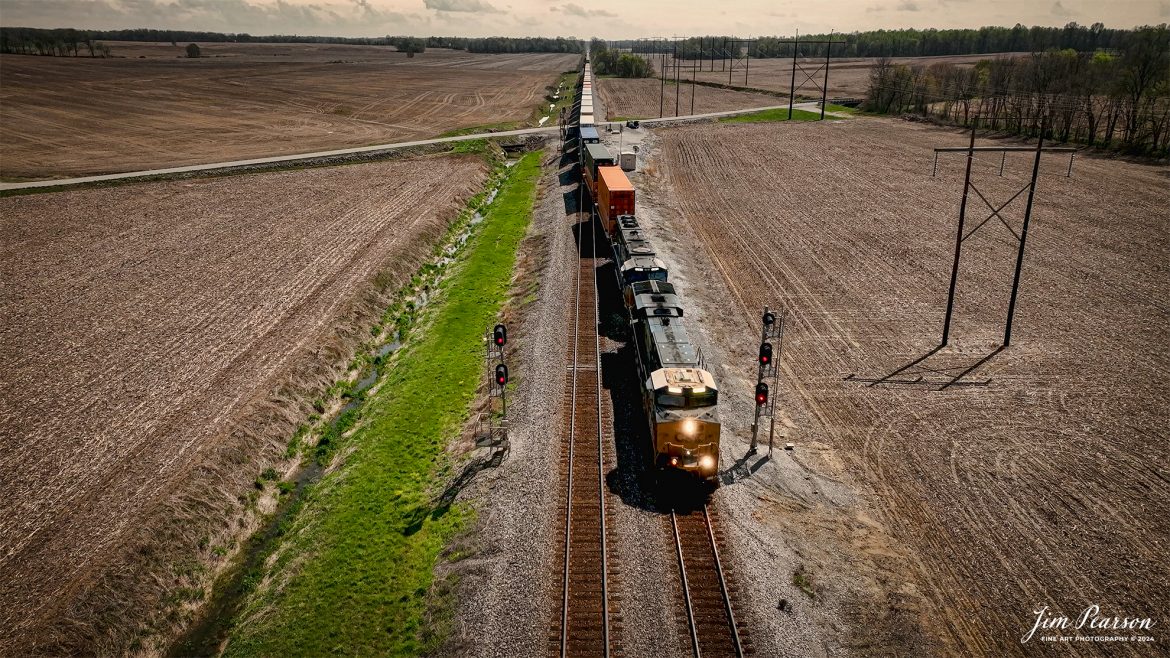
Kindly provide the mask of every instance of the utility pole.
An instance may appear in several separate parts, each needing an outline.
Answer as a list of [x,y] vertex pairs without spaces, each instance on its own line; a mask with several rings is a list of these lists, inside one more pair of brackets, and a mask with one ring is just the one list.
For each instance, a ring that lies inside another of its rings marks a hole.
[[698,44],[698,59],[690,62],[690,114],[695,114],[695,78],[698,77],[698,71],[697,64],[703,60],[703,43],[701,40]]
[[973,122],[971,133],[966,165],[964,187],[961,200],[958,225],[956,236],[954,260],[951,275],[941,344],[944,346],[948,345],[950,328],[953,310],[953,305],[956,288],[964,229],[964,222],[970,186],[970,177],[974,154],[974,148],[976,127]]
[[[1046,118],[1041,121],[1041,131],[1037,141],[1034,163],[1027,203],[1021,233],[1019,237],[1019,245],[1010,298],[1003,343],[1005,347],[1010,345],[1013,321],[1025,247],[1033,204],[1046,126]],[[1070,159],[1070,172],[1071,170],[1071,157]]]
[[831,47],[832,43],[832,36],[833,32],[831,31],[829,40],[826,46],[826,54],[825,67],[824,84],[822,88],[822,98],[820,119],[824,121],[825,111],[825,106],[827,102],[827,90],[829,71]]
[[[997,218],[1019,243],[1012,284],[1011,292],[1004,331],[1003,348],[1010,345],[1014,317],[1022,268],[1023,259],[1038,179],[1041,156],[1043,152],[1075,152],[1074,148],[1066,147],[1044,148],[1043,144],[1047,121],[1042,122],[1041,129],[1034,152],[1033,168],[1030,181],[1005,202],[997,206],[992,204],[971,180],[971,170],[975,152],[1033,151],[1031,147],[996,146],[975,147],[975,134],[979,116],[974,119],[971,128],[971,134],[968,147],[940,147],[935,149],[936,153],[944,152],[966,151],[967,159],[964,186],[960,207],[953,262],[941,343],[940,347],[948,345],[962,244],[993,219]],[[986,218],[964,234],[969,195],[972,189],[991,211]],[[1011,203],[1025,192],[1028,192],[1022,227],[1018,234],[1000,213]]]
[[788,115],[788,119],[792,120],[793,111],[795,84],[795,80],[797,64],[797,56],[799,40],[799,31],[797,30],[794,42],[793,43],[793,56],[791,77],[790,90],[790,99]]
[[676,100],[675,117],[679,116],[680,88],[681,87],[679,77],[680,72],[679,69],[679,61],[677,53],[677,47],[678,43],[675,39],[673,46],[673,55],[672,53],[676,79],[675,78],[676,86]]
[[663,118],[664,100],[665,68],[666,68],[665,55],[664,49],[662,49],[661,54],[660,79],[660,107],[659,118]]

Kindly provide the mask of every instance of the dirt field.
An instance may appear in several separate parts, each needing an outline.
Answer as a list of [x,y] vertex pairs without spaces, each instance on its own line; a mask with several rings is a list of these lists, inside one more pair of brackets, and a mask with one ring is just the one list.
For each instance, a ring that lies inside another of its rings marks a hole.
[[158,597],[174,588],[165,559],[176,553],[186,560],[210,555],[204,536],[233,532],[219,521],[240,512],[239,493],[282,453],[294,427],[309,411],[305,391],[318,391],[338,376],[384,300],[425,259],[462,202],[481,187],[487,172],[480,158],[439,156],[382,163],[34,195],[0,200],[4,286],[0,290],[0,365],[7,389],[0,415],[0,473],[0,646],[2,655],[25,655],[35,650],[54,655],[122,652],[127,634],[152,620],[141,611],[159,609]]
[[[675,116],[676,102],[676,86],[668,83],[663,91],[659,79],[634,79],[598,78],[597,89],[606,110],[607,119],[628,118],[659,118],[659,103],[662,96],[664,116]],[[694,114],[779,105],[786,103],[786,99],[781,99],[771,95],[740,92],[696,85],[694,92]],[[692,114],[692,86],[684,83],[678,90],[678,115]]]
[[525,120],[532,115],[558,74],[575,66],[576,56],[547,54],[473,55],[460,51],[430,50],[409,60],[404,53],[372,46],[257,44],[202,44],[202,59],[178,57],[186,45],[112,43],[113,59],[65,58],[2,55],[4,83],[0,90],[0,177],[7,179],[48,178],[129,171],[357,146],[431,137],[453,129]]
[[[699,80],[740,87],[746,87],[788,93],[792,82],[792,58],[751,59],[745,68],[745,61],[737,62],[730,78],[723,62],[718,60],[714,62],[714,71],[703,70],[696,76]],[[832,58],[828,83],[828,93],[830,97],[845,98],[862,98],[867,94],[869,72],[875,58]],[[820,98],[821,93],[819,85],[824,85],[824,58],[800,58],[798,63],[796,79],[797,95]],[[1008,53],[1002,54],[891,58],[896,63],[927,66],[937,63],[951,63],[963,66],[974,66],[979,60],[1011,55],[1021,55],[1025,53]],[[690,62],[685,60],[680,66],[680,76],[688,81],[691,77]]]
[[[680,270],[716,363],[721,351],[732,359],[719,372],[727,449],[742,452],[730,436],[745,437],[738,398],[749,399],[759,310],[766,304],[787,309],[790,320],[782,360],[780,432],[798,447],[721,494],[795,550],[818,591],[815,608],[844,610],[849,630],[832,640],[868,653],[1000,655],[1028,652],[1093,655],[1102,649],[1092,643],[1020,645],[1042,606],[1074,618],[1093,603],[1107,616],[1150,617],[1159,629],[1170,615],[1170,564],[1163,545],[1170,534],[1166,411],[1170,403],[1167,258],[1170,253],[1170,170],[1101,159],[1078,159],[1071,179],[1063,177],[1068,158],[1045,157],[1028,243],[1012,345],[999,352],[1017,242],[996,219],[965,242],[951,346],[938,351],[962,180],[962,158],[944,156],[938,178],[930,179],[931,146],[964,144],[960,133],[890,120],[862,119],[820,124],[706,125],[660,130],[639,180],[639,215],[656,202],[652,236],[676,258],[693,263]],[[1002,203],[1026,183],[1029,155],[1013,154],[1003,178],[997,178],[998,156],[976,162],[974,183],[991,202]],[[790,569],[791,563],[768,556],[773,541],[756,533],[757,552],[773,570]],[[841,595],[846,588],[868,588],[872,603],[858,606]],[[991,212],[972,194],[968,229]],[[1017,231],[1023,211],[1022,197],[1003,212]],[[1113,644],[1115,653],[1139,653],[1150,646]],[[873,386],[857,381],[891,375],[889,382]]]

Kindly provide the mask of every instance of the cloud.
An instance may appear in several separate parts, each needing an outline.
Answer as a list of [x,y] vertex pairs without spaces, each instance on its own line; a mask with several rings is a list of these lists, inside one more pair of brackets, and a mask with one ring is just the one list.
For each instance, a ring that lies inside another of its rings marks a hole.
[[[588,9],[575,3],[568,3],[559,8],[568,15],[580,17],[617,17],[616,13],[601,9]],[[553,10],[557,9],[555,6]]]
[[441,12],[474,13],[503,13],[503,11],[482,0],[424,0],[425,6],[429,9]]
[[900,11],[904,11],[915,12],[921,10],[917,3],[912,0],[905,0],[896,7]]
[[1053,4],[1051,12],[1053,16],[1064,18],[1070,17],[1074,14],[1071,11],[1064,7],[1061,1],[1058,0]]
[[360,34],[368,36],[380,33],[401,33],[426,26],[428,20],[417,15],[379,9],[367,0],[327,0],[305,4],[281,0],[263,3],[246,0],[91,0],[84,2],[73,0],[3,0],[5,25],[27,25],[33,27],[73,27],[83,29],[105,29],[146,28],[259,34]]

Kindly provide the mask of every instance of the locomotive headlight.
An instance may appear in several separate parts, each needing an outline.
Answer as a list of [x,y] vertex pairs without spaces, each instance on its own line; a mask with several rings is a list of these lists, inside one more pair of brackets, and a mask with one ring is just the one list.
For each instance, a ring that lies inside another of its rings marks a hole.
[[681,428],[683,434],[689,437],[693,437],[696,433],[698,428],[698,424],[696,420],[692,418],[687,418],[682,423]]
[[700,458],[699,463],[701,468],[705,470],[710,470],[714,469],[715,463],[715,459],[710,455],[705,455]]

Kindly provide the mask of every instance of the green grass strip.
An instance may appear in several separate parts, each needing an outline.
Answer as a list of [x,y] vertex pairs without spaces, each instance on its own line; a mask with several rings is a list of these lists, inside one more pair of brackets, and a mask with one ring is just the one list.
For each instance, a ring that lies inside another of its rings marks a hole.
[[[769,110],[748,114],[719,118],[721,123],[744,123],[788,121],[788,108]],[[791,121],[815,121],[820,120],[820,112],[812,112],[793,108]]]
[[826,111],[844,114],[854,115],[859,113],[859,109],[855,107],[851,107],[843,106],[831,103],[825,104]]
[[428,596],[438,555],[471,514],[466,508],[432,509],[436,475],[451,469],[443,448],[464,422],[483,372],[481,332],[495,319],[508,293],[518,247],[529,226],[540,169],[540,152],[523,157],[513,168],[459,267],[441,284],[441,293],[431,307],[432,318],[387,374],[382,388],[368,401],[361,426],[339,449],[355,448],[338,471],[327,476],[308,494],[304,509],[290,529],[270,575],[275,586],[260,587],[248,603],[226,649],[227,656],[415,655],[434,648],[442,639],[427,626]]

